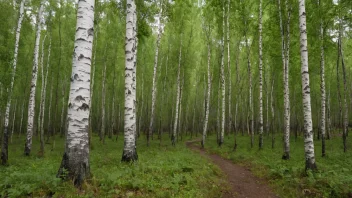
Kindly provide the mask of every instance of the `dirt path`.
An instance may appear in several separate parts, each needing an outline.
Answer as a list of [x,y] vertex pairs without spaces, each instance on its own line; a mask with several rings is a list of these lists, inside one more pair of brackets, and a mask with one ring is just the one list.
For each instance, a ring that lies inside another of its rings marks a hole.
[[230,187],[228,191],[223,194],[224,198],[236,197],[243,198],[277,198],[278,196],[273,193],[269,186],[265,184],[265,180],[255,177],[249,170],[244,167],[237,165],[232,162],[221,157],[215,154],[211,154],[207,153],[202,149],[194,144],[200,141],[191,141],[186,143],[187,147],[199,153],[203,156],[208,158],[222,170],[226,176],[226,179]]

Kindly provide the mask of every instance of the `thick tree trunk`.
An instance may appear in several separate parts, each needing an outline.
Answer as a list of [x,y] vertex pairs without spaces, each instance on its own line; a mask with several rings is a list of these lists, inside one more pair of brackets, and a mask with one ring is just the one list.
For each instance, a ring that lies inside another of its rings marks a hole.
[[299,17],[300,39],[301,63],[302,87],[303,104],[304,118],[304,129],[305,133],[304,138],[305,152],[306,166],[306,170],[309,169],[313,170],[317,169],[315,161],[313,133],[313,129],[311,109],[311,105],[310,88],[309,82],[308,59],[308,50],[307,48],[308,44],[307,40],[306,17],[305,0],[299,0]]
[[38,62],[39,48],[41,32],[42,20],[41,18],[42,16],[45,0],[42,0],[40,6],[38,14],[37,23],[36,40],[35,42],[34,55],[32,73],[32,77],[31,84],[29,101],[28,110],[27,132],[26,143],[25,142],[24,155],[29,156],[31,151],[32,143],[33,129],[35,113],[35,102],[36,90],[38,67]]
[[80,186],[84,180],[90,176],[89,151],[88,125],[89,125],[89,107],[91,99],[90,96],[90,77],[92,50],[92,46],[94,34],[94,10],[95,0],[78,1],[77,21],[72,64],[72,71],[68,107],[67,118],[68,124],[66,140],[66,146],[62,161],[57,176],[60,177],[66,177],[72,180],[76,186]]
[[138,158],[136,147],[136,126],[135,97],[136,93],[135,84],[136,79],[134,74],[136,65],[135,63],[136,53],[136,33],[135,35],[136,27],[136,18],[135,20],[136,12],[136,6],[134,0],[127,0],[126,32],[125,43],[125,50],[126,54],[125,63],[125,108],[124,131],[124,146],[122,158],[122,161],[128,162],[132,161],[136,161]]
[[[325,115],[326,107],[325,103],[326,99],[325,80],[325,66],[324,43],[324,35],[323,22],[321,18],[320,23],[320,41],[321,39],[320,54],[321,58],[320,63],[321,69],[320,67],[321,86],[320,84],[321,94],[321,116],[320,125],[322,144],[322,155],[324,158],[325,154],[325,140],[326,122]],[[321,10],[322,8],[322,6],[320,0],[318,0],[318,3],[320,7]],[[322,13],[322,10],[319,11]]]
[[260,0],[259,7],[259,126],[259,148],[262,149],[263,145],[263,102],[263,61],[262,42],[262,0]]
[[208,50],[208,62],[207,71],[208,79],[207,77],[208,82],[207,89],[206,106],[205,115],[205,119],[203,129],[202,142],[202,146],[204,149],[205,144],[205,140],[206,140],[208,124],[209,116],[210,105],[211,87],[211,72],[210,74],[211,55],[210,41],[208,38],[208,46],[207,44]]
[[22,0],[20,5],[18,22],[17,23],[14,54],[13,60],[12,71],[10,88],[9,89],[7,103],[5,112],[5,116],[4,129],[2,142],[1,159],[1,164],[3,165],[7,165],[8,161],[8,129],[10,112],[12,96],[12,93],[13,89],[16,70],[18,53],[19,43],[22,24],[23,19],[24,15],[24,4],[25,0]]

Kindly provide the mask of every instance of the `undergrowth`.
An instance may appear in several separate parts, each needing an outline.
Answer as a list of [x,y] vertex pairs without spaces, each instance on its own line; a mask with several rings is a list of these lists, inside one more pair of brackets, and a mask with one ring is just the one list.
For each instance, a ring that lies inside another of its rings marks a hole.
[[179,142],[176,147],[172,147],[169,138],[165,135],[161,145],[155,140],[148,148],[143,137],[138,141],[137,151],[139,158],[138,162],[131,164],[121,163],[122,150],[123,146],[123,139],[107,139],[105,144],[100,143],[97,137],[93,137],[93,141],[90,157],[90,162],[92,177],[79,189],[74,188],[72,182],[59,180],[56,176],[62,157],[64,149],[64,139],[56,137],[55,147],[51,150],[53,142],[46,144],[46,152],[44,158],[38,158],[36,152],[39,152],[39,142],[37,138],[34,139],[32,151],[32,155],[28,157],[23,156],[24,137],[18,138],[14,138],[14,142],[10,145],[9,158],[9,166],[6,167],[0,166],[0,197],[112,197],[220,197],[223,187],[220,179],[222,176],[220,171],[215,167],[197,154],[188,150],[183,142]]
[[210,136],[207,142],[206,149],[211,152],[219,154],[225,158],[232,160],[233,162],[250,168],[258,176],[266,179],[275,190],[281,197],[352,197],[352,151],[343,152],[342,139],[338,137],[326,141],[326,157],[321,157],[321,141],[315,139],[315,151],[316,161],[318,168],[318,172],[305,171],[304,140],[299,137],[296,141],[291,136],[290,149],[291,151],[289,160],[282,160],[283,150],[283,146],[282,141],[279,141],[279,137],[276,138],[276,144],[274,149],[271,148],[271,137],[265,137],[264,142],[264,148],[259,151],[258,144],[258,138],[256,135],[254,148],[250,148],[250,136],[237,135],[237,148],[234,152],[234,134],[226,138],[221,148],[217,146],[216,140],[216,136]]

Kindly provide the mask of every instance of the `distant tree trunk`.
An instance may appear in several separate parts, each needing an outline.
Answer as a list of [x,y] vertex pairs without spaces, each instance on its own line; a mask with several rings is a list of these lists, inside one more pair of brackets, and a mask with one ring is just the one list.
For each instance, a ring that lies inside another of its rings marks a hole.
[[210,105],[211,87],[211,72],[210,74],[211,55],[210,40],[208,40],[208,46],[207,44],[208,52],[208,60],[207,73],[208,77],[207,79],[208,81],[207,90],[206,105],[205,118],[203,130],[202,142],[202,146],[204,149],[205,144],[205,140],[207,135],[207,131],[209,116]]
[[161,21],[162,7],[160,4],[161,10],[159,14],[158,29],[158,34],[157,38],[155,54],[154,61],[153,79],[152,84],[152,97],[151,114],[149,128],[147,135],[147,144],[149,147],[150,136],[152,135],[153,131],[153,126],[155,110],[155,106],[157,91],[157,84],[156,79],[157,73],[158,61],[159,49],[162,31],[161,26]]
[[136,12],[136,6],[134,0],[127,0],[126,32],[125,43],[125,50],[126,54],[125,63],[125,107],[124,140],[124,146],[122,158],[122,161],[127,162],[136,161],[138,158],[136,147],[136,123],[135,100],[136,92],[135,85],[136,77],[134,73],[136,65],[136,39],[137,41],[135,30],[136,32],[136,18],[135,20]]
[[271,92],[270,94],[271,96],[271,100],[270,98],[271,104],[271,115],[272,117],[271,122],[272,138],[272,149],[274,149],[275,145],[274,127],[275,121],[275,116],[274,101],[273,95],[274,85],[275,79],[274,81],[274,76],[272,76]]
[[[325,154],[325,130],[326,126],[325,113],[326,107],[325,103],[326,99],[325,82],[325,66],[324,43],[324,35],[323,22],[321,18],[320,23],[320,36],[321,44],[320,48],[321,52],[320,56],[321,60],[320,64],[321,68],[320,74],[321,80],[321,86],[320,84],[321,92],[321,116],[320,125],[321,129],[322,149],[322,155],[324,158]],[[320,0],[317,1],[321,10],[322,9],[322,7]],[[322,10],[319,12],[322,13]]]
[[230,10],[230,0],[227,0],[227,17],[226,21],[227,25],[227,57],[228,75],[228,113],[229,117],[228,128],[228,132],[231,133],[232,129],[232,115],[231,111],[232,97],[232,85],[231,70],[231,66],[230,46],[230,24],[229,20]]
[[305,151],[306,166],[306,170],[309,169],[313,170],[317,169],[315,161],[314,147],[312,117],[311,110],[311,106],[310,87],[309,82],[308,59],[307,38],[306,21],[306,17],[305,0],[299,0],[299,16],[300,38],[301,64],[302,86],[303,105],[304,117],[304,127],[305,133],[304,137]]
[[331,127],[331,117],[330,102],[330,89],[329,87],[329,92],[327,102],[327,137],[328,141],[330,139]]
[[40,125],[40,144],[41,144],[40,148],[40,152],[43,156],[44,154],[44,127],[45,111],[46,95],[46,91],[48,80],[48,73],[50,66],[50,62],[51,44],[51,36],[50,38],[49,46],[48,50],[47,63],[46,73],[45,76],[43,92],[43,98],[42,96],[40,105],[42,106],[42,117]]
[[107,54],[106,56],[107,50],[107,44],[105,45],[104,60],[104,65],[102,79],[102,101],[101,106],[102,114],[101,119],[102,119],[101,123],[100,140],[104,145],[105,142],[105,122],[106,124],[105,117],[105,104],[106,92],[105,88],[106,76],[106,70]]
[[34,57],[33,61],[32,76],[30,94],[29,100],[28,111],[27,132],[26,142],[25,144],[24,155],[29,156],[31,151],[32,143],[33,130],[35,111],[35,99],[36,91],[38,63],[39,48],[41,32],[42,19],[41,19],[44,6],[45,0],[42,0],[40,6],[38,14],[37,22],[36,41],[35,39]]
[[338,41],[337,64],[336,70],[337,84],[338,99],[339,105],[339,119],[338,124],[340,128],[342,125],[341,123],[343,115],[342,117],[342,103],[340,87],[340,76],[339,72],[340,56],[340,50],[341,44],[340,46],[341,38],[341,34],[340,36],[341,32],[340,34],[341,31],[339,31]]
[[22,134],[23,118],[24,116],[24,100],[22,103],[21,112],[20,127],[19,133],[18,133],[20,137],[20,134]]
[[5,112],[5,116],[4,129],[2,141],[1,160],[1,164],[3,165],[7,165],[8,161],[8,129],[11,104],[13,87],[14,86],[14,82],[16,71],[18,53],[19,43],[22,24],[23,19],[24,15],[24,4],[25,0],[22,0],[20,5],[19,14],[17,25],[15,43],[14,55],[13,60],[12,69],[11,82],[10,87],[8,93],[7,103]]
[[225,38],[224,40],[225,24],[225,8],[223,5],[223,19],[222,26],[223,30],[221,48],[221,72],[220,76],[221,80],[221,89],[222,105],[221,112],[222,110],[221,123],[221,130],[220,139],[218,143],[219,146],[221,147],[224,142],[224,138],[225,122],[225,107],[226,103],[225,99],[226,95],[225,74],[224,61],[224,46]]
[[249,124],[248,122],[249,127],[249,129],[248,127],[250,133],[251,139],[251,148],[253,148],[254,142],[254,127],[253,110],[253,105],[252,88],[252,76],[251,69],[250,54],[250,48],[248,44],[248,40],[246,37],[246,47],[248,48],[247,51],[247,60],[249,83],[249,113],[248,117]]
[[181,68],[182,54],[182,36],[183,34],[181,33],[180,43],[179,58],[178,68],[177,77],[177,91],[176,98],[175,115],[175,119],[172,137],[171,138],[173,147],[174,146],[175,146],[177,139],[177,129],[179,113],[180,99],[180,79]]
[[[182,131],[181,119],[182,117],[182,106],[183,92],[184,78],[184,74],[183,72],[182,82],[180,88],[180,97],[179,102],[180,100],[179,107],[178,128],[177,138],[176,139],[178,143],[178,138]],[[182,141],[182,137],[181,135],[181,139]]]
[[95,41],[94,45],[93,45],[95,49],[94,50],[93,60],[92,69],[93,69],[91,78],[90,89],[90,98],[91,98],[89,106],[90,106],[89,112],[90,110],[89,117],[89,144],[91,147],[91,143],[92,129],[93,131],[92,126],[92,105],[94,89],[95,72],[96,68],[96,55],[98,43],[98,34],[99,30],[97,25],[95,28],[95,36],[94,34]]
[[70,92],[69,97],[67,117],[68,125],[66,140],[66,145],[62,160],[57,176],[63,178],[67,178],[72,180],[76,186],[80,186],[86,178],[90,177],[89,148],[88,125],[89,120],[90,93],[90,75],[93,39],[94,35],[94,10],[95,0],[87,0],[83,1],[78,1],[77,20],[76,31],[72,64],[72,70]]
[[53,87],[53,81],[54,83],[53,78],[54,80],[53,76],[53,72],[51,70],[51,83],[50,94],[49,103],[48,118],[48,127],[47,125],[48,130],[47,134],[47,138],[46,142],[49,142],[50,136],[50,134],[52,130],[51,116],[52,104]]
[[[44,48],[45,42],[47,35],[45,35],[43,41],[42,40],[41,58],[39,66],[40,66],[41,70],[41,78],[42,82],[41,87],[41,93],[40,97],[41,99],[43,98],[44,88]],[[42,117],[42,112],[43,108],[41,104],[39,112],[37,126],[38,124],[37,130],[37,134],[41,134],[41,129],[40,125]],[[40,155],[42,155],[41,153]],[[41,135],[40,136],[41,138]]]
[[259,126],[259,136],[260,134],[259,141],[259,148],[262,149],[263,145],[263,81],[263,65],[262,38],[262,0],[260,0],[259,5]]
[[344,117],[343,128],[343,138],[344,152],[347,152],[347,142],[348,126],[348,114],[347,97],[347,93],[348,95],[346,80],[347,82],[346,75],[346,71],[343,54],[342,47],[342,41],[340,41],[340,51],[341,59],[343,74],[344,92],[344,114],[343,119]]
[[17,99],[15,102],[13,115],[12,124],[11,133],[11,137],[10,140],[12,144],[12,139],[14,131],[15,125],[16,112],[17,106]]

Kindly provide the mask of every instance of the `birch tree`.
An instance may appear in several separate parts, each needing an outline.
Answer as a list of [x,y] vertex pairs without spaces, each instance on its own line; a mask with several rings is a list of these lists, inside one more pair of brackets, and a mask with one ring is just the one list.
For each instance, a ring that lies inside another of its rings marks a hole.
[[228,0],[227,3],[227,13],[226,22],[227,32],[226,30],[227,38],[227,57],[228,75],[228,117],[229,115],[228,121],[229,119],[228,126],[228,131],[231,132],[232,130],[232,115],[231,111],[232,97],[232,87],[231,68],[231,63],[230,44],[230,23],[229,19],[230,15],[230,0]]
[[28,110],[27,132],[27,134],[24,152],[25,155],[28,156],[30,155],[32,144],[33,129],[35,112],[35,105],[36,87],[37,83],[38,65],[39,48],[41,33],[42,20],[42,16],[45,0],[42,0],[40,6],[37,19],[37,27],[34,54],[32,73],[32,77],[31,84],[29,101]]
[[19,43],[22,24],[23,19],[24,15],[24,6],[25,0],[22,0],[20,4],[18,21],[17,24],[16,34],[15,43],[14,55],[13,59],[12,70],[11,80],[10,89],[9,88],[7,103],[5,113],[5,119],[3,137],[2,143],[1,158],[1,164],[5,166],[8,162],[8,136],[9,128],[8,130],[9,122],[10,111],[11,105],[12,95],[15,77],[16,71],[18,53]]
[[259,136],[260,134],[259,141],[259,148],[262,149],[263,145],[263,102],[263,65],[262,38],[262,0],[260,0],[259,3]]
[[315,161],[313,134],[312,116],[311,111],[311,101],[309,80],[308,61],[308,51],[307,47],[308,43],[307,39],[306,18],[305,0],[299,0],[299,18],[300,40],[301,64],[302,89],[303,108],[304,114],[304,136],[305,158],[306,163],[305,167],[307,171],[309,169],[313,170],[317,169]]
[[162,31],[161,25],[162,11],[162,5],[160,1],[160,10],[158,22],[158,33],[156,45],[154,63],[153,77],[152,86],[152,97],[151,114],[149,128],[147,136],[147,144],[149,147],[150,136],[152,135],[153,131],[153,126],[155,110],[155,106],[157,90],[156,79],[157,72],[158,62],[159,49]]
[[136,90],[133,82],[137,80],[133,74],[135,70],[136,46],[136,18],[136,6],[134,0],[127,0],[126,30],[125,45],[125,100],[125,108],[124,131],[124,147],[122,157],[122,161],[128,162],[133,161],[137,161],[138,157],[136,149],[136,138],[135,134],[136,130],[135,97]]
[[57,176],[63,178],[67,178],[72,180],[76,186],[80,186],[84,180],[90,176],[89,151],[88,123],[89,119],[89,107],[91,99],[90,96],[90,76],[92,52],[92,48],[94,33],[94,12],[95,0],[79,0],[77,8],[77,19],[72,66],[71,83],[70,88],[67,117],[67,131],[65,149],[60,167]]
[[223,144],[224,140],[225,121],[225,107],[226,103],[225,100],[226,92],[225,77],[224,58],[224,44],[225,40],[224,36],[225,32],[225,7],[223,4],[223,12],[222,23],[222,27],[223,31],[222,31],[221,50],[221,72],[220,76],[221,80],[221,88],[222,102],[222,106],[221,110],[222,114],[221,119],[221,131],[220,138],[218,144],[220,146]]

